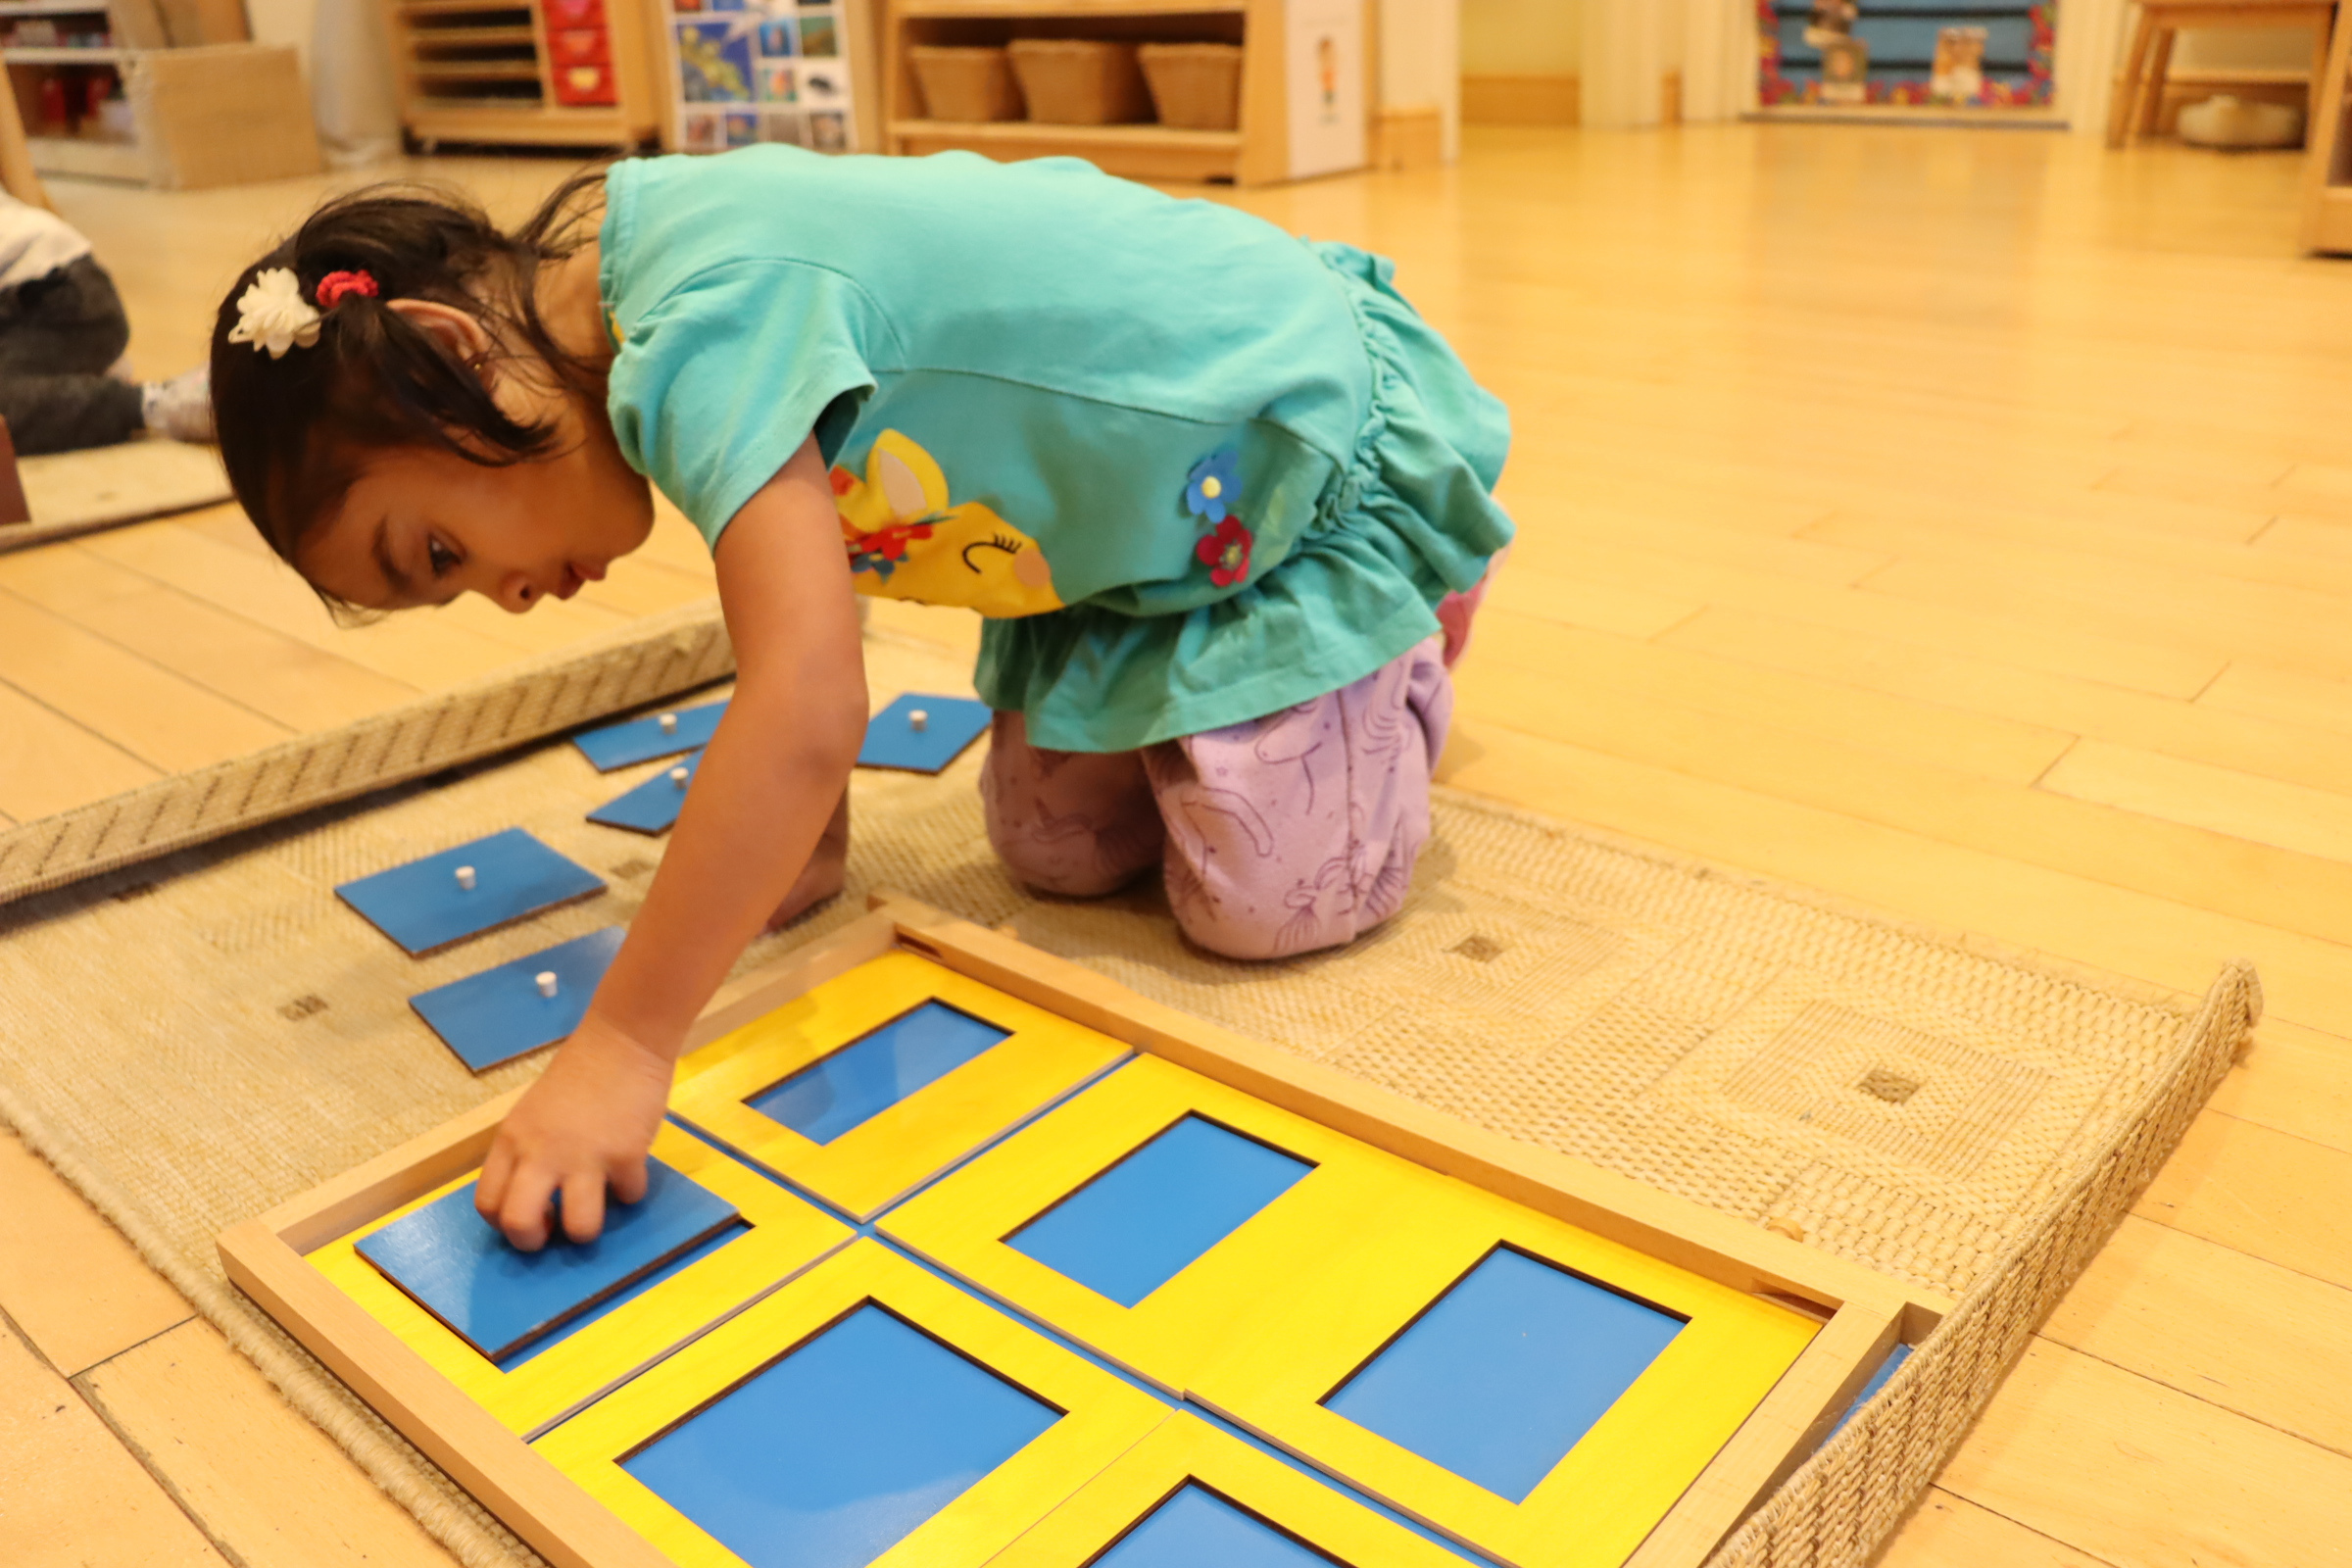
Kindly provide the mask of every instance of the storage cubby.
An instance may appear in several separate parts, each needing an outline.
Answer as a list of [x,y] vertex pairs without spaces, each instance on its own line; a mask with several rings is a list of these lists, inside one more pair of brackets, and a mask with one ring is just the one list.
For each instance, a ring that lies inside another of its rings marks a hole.
[[[886,150],[911,156],[960,147],[1003,160],[1074,154],[1121,176],[1167,180],[1217,180],[1253,184],[1359,168],[1366,162],[1370,82],[1376,77],[1377,15],[1364,0],[1224,0],[1192,4],[1156,0],[888,0],[883,27]],[[1148,122],[1070,124],[1032,120],[953,121],[931,116],[910,51],[925,47],[1004,47],[1021,39],[1090,39],[1129,43],[1226,44],[1243,49],[1240,123],[1234,129],[1202,129]]]
[[644,0],[388,0],[387,12],[405,130],[428,152],[441,142],[635,147],[658,133],[662,117]]

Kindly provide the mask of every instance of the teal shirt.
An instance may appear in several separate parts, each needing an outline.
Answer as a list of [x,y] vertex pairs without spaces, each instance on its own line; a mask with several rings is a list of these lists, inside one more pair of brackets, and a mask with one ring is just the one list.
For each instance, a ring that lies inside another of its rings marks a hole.
[[[717,156],[624,161],[610,172],[602,243],[602,293],[619,349],[610,379],[610,410],[622,455],[675,502],[711,544],[812,431],[831,469],[855,582],[861,593],[970,607],[995,620],[1085,610],[1068,627],[1113,617],[1184,616],[1243,596],[1356,500],[1346,479],[1373,412],[1377,375],[1348,280],[1313,249],[1258,219],[1207,202],[1173,199],[1068,159],[1004,166],[961,152],[921,159],[836,158],[766,144]],[[1239,668],[1198,694],[1128,667],[1085,697],[1072,687],[1051,702],[1052,672],[999,670],[997,705],[1028,707],[1039,745],[1114,750],[1273,710],[1297,681]],[[1065,663],[1088,656],[1061,636],[1053,657]],[[1304,623],[1281,640],[1315,639]]]

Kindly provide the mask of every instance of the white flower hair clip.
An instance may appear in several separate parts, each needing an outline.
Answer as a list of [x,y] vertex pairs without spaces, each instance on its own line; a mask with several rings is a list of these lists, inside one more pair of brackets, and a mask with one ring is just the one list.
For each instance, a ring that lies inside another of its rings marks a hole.
[[228,342],[249,343],[276,360],[295,347],[310,347],[318,340],[322,312],[302,297],[298,275],[289,269],[271,269],[260,272],[238,300],[239,321],[228,333]]

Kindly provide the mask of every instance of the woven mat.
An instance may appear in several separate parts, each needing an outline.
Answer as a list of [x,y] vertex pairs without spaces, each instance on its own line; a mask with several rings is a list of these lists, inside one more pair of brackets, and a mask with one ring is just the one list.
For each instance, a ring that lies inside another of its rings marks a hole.
[[[1184,948],[1153,886],[1101,903],[1039,902],[1009,882],[986,845],[974,785],[977,750],[939,779],[862,771],[855,781],[850,895],[745,956],[747,967],[855,918],[866,889],[890,886],[1095,967],[1146,994],[1516,1137],[1568,1152],[1746,1219],[1792,1221],[1818,1246],[1970,1302],[1946,1324],[1947,1353],[1915,1355],[1876,1418],[1853,1423],[1717,1560],[1858,1563],[1940,1461],[2030,1330],[2103,1239],[2228,1062],[2256,1006],[2250,973],[2232,969],[2204,1003],[1877,920],[1813,897],[1441,793],[1435,838],[1406,909],[1377,935],[1338,954],[1245,966]],[[599,777],[566,743],[532,750],[23,900],[0,911],[0,1109],[274,1379],[468,1564],[529,1560],[517,1544],[220,1281],[216,1233],[528,1078],[542,1057],[472,1077],[407,1009],[411,994],[632,914],[662,843],[586,823],[582,813],[654,769]],[[408,959],[332,897],[337,882],[517,823],[607,875],[612,892],[420,961]],[[964,669],[938,649],[881,635],[868,645],[873,694],[969,691]]]
[[226,501],[231,492],[216,448],[158,439],[141,439],[107,447],[24,458],[18,464],[31,516],[29,522],[0,525],[0,554],[149,517],[172,514]]

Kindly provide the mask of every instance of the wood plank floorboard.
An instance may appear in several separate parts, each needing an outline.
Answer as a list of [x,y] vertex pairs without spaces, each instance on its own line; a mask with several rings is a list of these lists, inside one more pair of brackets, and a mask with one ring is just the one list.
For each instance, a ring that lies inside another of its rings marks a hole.
[[[1995,939],[2193,992],[2235,955],[2260,963],[2270,1009],[2256,1047],[2034,1345],[1883,1559],[1897,1568],[2319,1568],[2352,1556],[2352,265],[2298,254],[2294,158],[2218,158],[2158,143],[2110,155],[2090,136],[1734,124],[1639,135],[1474,127],[1456,168],[1211,194],[1288,227],[1394,256],[1399,286],[1513,413],[1515,444],[1499,492],[1523,528],[1462,668],[1446,780],[1516,804]],[[441,1561],[406,1520],[358,1505],[272,1516],[275,1497],[343,1498],[358,1473],[297,1424],[42,1164],[0,1149],[0,1561],[215,1562]],[[148,668],[263,727],[313,728],[711,592],[709,548],[665,506],[646,550],[572,603],[517,620],[484,607],[338,627],[229,508],[0,559],[0,616],[61,637],[86,664],[0,666],[0,815],[27,820],[186,763],[129,721],[99,668]],[[57,181],[57,200],[116,270],[143,373],[172,374],[202,353],[217,284],[344,176],[173,196]],[[564,172],[547,160],[434,163],[511,220]],[[971,650],[976,623],[959,612],[878,604],[872,628]],[[30,1539],[7,1502],[32,1485],[77,1498],[63,1535]],[[12,1259],[66,1249],[88,1265],[71,1282],[33,1281]]]

